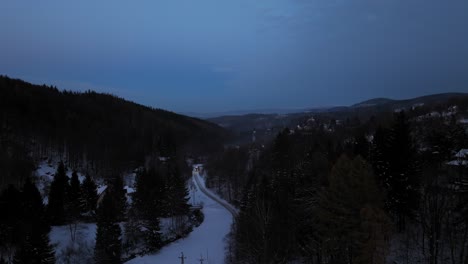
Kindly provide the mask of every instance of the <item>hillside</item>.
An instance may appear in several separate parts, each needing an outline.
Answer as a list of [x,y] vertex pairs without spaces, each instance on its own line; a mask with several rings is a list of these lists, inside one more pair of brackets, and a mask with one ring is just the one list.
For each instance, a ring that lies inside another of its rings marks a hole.
[[237,142],[247,142],[251,140],[253,131],[255,130],[257,140],[266,141],[271,140],[273,136],[286,127],[296,127],[296,125],[304,123],[312,117],[316,118],[345,120],[357,117],[367,119],[373,116],[390,113],[399,110],[411,110],[416,108],[424,113],[445,109],[451,105],[457,105],[461,106],[468,105],[468,94],[464,93],[444,93],[424,96],[402,100],[398,100],[386,98],[376,98],[368,100],[349,106],[344,106],[324,108],[312,108],[307,111],[285,114],[263,114],[253,113],[245,115],[241,115],[221,116],[207,119],[209,121],[217,124],[236,133],[237,138]]
[[0,185],[5,184],[11,179],[22,178],[8,168],[17,167],[13,161],[28,164],[33,160],[45,157],[57,157],[65,159],[72,167],[83,166],[86,170],[103,176],[141,165],[148,155],[166,155],[175,152],[179,155],[198,155],[220,147],[226,134],[225,130],[206,121],[140,105],[108,94],[103,94],[90,91],[84,93],[59,90],[55,87],[41,86],[2,76],[0,80],[0,167],[4,172]]
[[398,100],[386,98],[377,98],[369,100],[364,101],[357,104],[352,105],[351,108],[362,107],[367,107],[386,106],[392,108],[396,108],[411,107],[414,105],[441,103],[445,102],[451,99],[458,98],[467,98],[468,94],[464,93],[443,93],[439,94],[435,94],[423,96],[407,99]]

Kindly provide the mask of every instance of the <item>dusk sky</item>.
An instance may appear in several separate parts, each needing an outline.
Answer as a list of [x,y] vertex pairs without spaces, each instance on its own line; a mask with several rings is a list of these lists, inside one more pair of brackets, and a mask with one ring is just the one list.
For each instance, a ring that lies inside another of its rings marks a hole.
[[347,105],[375,97],[406,98],[441,92],[468,92],[468,0],[215,0],[67,1],[59,0],[25,1],[5,0],[0,5],[0,74],[39,84],[51,84],[67,90],[93,90],[110,93],[147,105],[179,112],[214,112],[232,110],[274,108],[297,108],[336,105]]

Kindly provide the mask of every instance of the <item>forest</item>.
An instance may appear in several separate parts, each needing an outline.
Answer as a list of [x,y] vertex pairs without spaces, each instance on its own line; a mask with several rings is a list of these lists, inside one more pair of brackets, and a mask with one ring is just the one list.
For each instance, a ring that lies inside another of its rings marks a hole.
[[[55,87],[33,85],[19,80],[0,77],[0,212],[7,212],[0,215],[0,263],[123,263],[141,256],[158,253],[163,247],[187,236],[204,221],[203,205],[197,207],[190,203],[189,181],[193,169],[206,177],[206,186],[236,208],[233,225],[226,239],[226,263],[309,263],[314,264],[397,263],[468,264],[468,98],[457,95],[407,107],[373,107],[368,112],[363,108],[293,115],[287,124],[270,131],[281,131],[270,139],[257,140],[253,127],[251,137],[231,132],[209,122],[139,105],[114,96],[90,91],[83,93],[59,90]],[[72,243],[64,248],[52,243],[52,237],[61,232],[66,233]],[[92,245],[86,244],[80,233],[83,228],[92,236]]]
[[[188,200],[187,178],[192,174],[187,161],[212,151],[222,149],[222,143],[228,134],[224,129],[205,121],[139,105],[111,95],[89,91],[84,93],[59,90],[55,87],[34,85],[23,81],[1,76],[0,84],[0,212],[0,263],[122,263],[136,256],[156,252],[163,246],[187,235],[204,220],[200,209],[191,209]],[[71,242],[69,246],[59,249],[49,240],[56,229],[65,231]],[[83,226],[95,228],[95,233],[91,231],[86,235],[94,237],[92,245],[85,244],[79,236]],[[166,231],[161,229],[160,219],[164,219]]]
[[90,174],[104,177],[140,166],[148,156],[168,156],[175,152],[189,156],[199,156],[222,147],[222,142],[227,136],[227,132],[218,126],[205,121],[176,114],[168,111],[146,107],[108,94],[102,94],[91,91],[85,92],[59,91],[56,87],[35,85],[0,75],[0,168],[2,172],[0,176],[0,186],[5,186],[10,183],[20,183],[32,168],[34,163],[45,157],[62,157],[72,168],[82,168]]
[[240,208],[240,213],[233,228],[230,241],[230,263],[432,263],[467,263],[468,259],[468,150],[468,131],[465,120],[468,100],[458,97],[431,104],[394,111],[385,110],[372,114],[358,115],[354,112],[326,113],[299,119],[297,126],[286,128],[271,142],[264,145],[254,141],[248,144],[230,147],[210,158],[206,166],[209,186],[226,199]]

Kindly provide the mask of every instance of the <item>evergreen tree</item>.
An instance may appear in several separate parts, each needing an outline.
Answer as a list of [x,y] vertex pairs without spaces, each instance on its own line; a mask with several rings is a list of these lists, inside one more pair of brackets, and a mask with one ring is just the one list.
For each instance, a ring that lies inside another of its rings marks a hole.
[[23,186],[23,190],[21,198],[22,207],[22,216],[20,221],[22,228],[21,236],[22,236],[18,246],[20,248],[16,251],[14,262],[17,263],[38,263],[42,264],[55,262],[54,251],[50,244],[48,235],[50,228],[45,218],[45,211],[41,196],[36,186],[32,182],[30,178],[27,178]]
[[116,211],[117,209],[117,219],[120,221],[124,220],[126,214],[127,206],[126,190],[124,188],[123,181],[122,177],[118,176],[116,176],[109,181],[108,186],[113,190],[109,193],[111,193],[112,199],[114,200]]
[[98,207],[97,214],[97,226],[96,241],[94,255],[95,262],[101,264],[115,264],[121,263],[121,250],[122,246],[121,237],[121,230],[118,223],[121,211],[118,204],[114,199],[116,195],[114,189],[109,186],[105,191],[105,193],[101,203]]
[[96,206],[98,198],[97,190],[97,186],[94,181],[90,176],[91,175],[87,174],[86,177],[81,186],[82,193],[81,200],[81,205],[82,211],[84,214],[93,215],[95,214]]
[[161,174],[155,170],[142,170],[137,174],[136,190],[134,194],[134,207],[137,217],[140,221],[141,225],[145,228],[144,238],[147,249],[151,251],[158,249],[161,245],[160,229],[159,218],[162,216],[163,212],[165,196],[165,182],[161,176]]
[[36,232],[32,232],[31,234],[26,236],[25,240],[19,247],[15,254],[13,263],[18,264],[51,264],[55,263],[55,253],[52,247],[49,242],[48,234],[40,234]]
[[1,252],[10,257],[13,257],[15,247],[21,243],[23,234],[22,229],[22,223],[18,220],[22,219],[22,205],[21,201],[22,199],[20,191],[15,187],[13,185],[9,185],[5,190],[3,190],[0,196],[0,218],[0,246],[6,251]]
[[405,227],[406,218],[412,217],[419,204],[420,189],[420,173],[418,167],[417,154],[414,142],[410,134],[410,127],[405,113],[401,112],[396,115],[394,124],[390,132],[387,158],[389,166],[388,173],[384,179],[384,183],[387,191],[386,207],[396,219],[398,230],[403,231]]
[[81,189],[79,180],[76,171],[74,171],[70,180],[70,185],[67,194],[68,195],[66,208],[67,218],[71,221],[75,221],[80,217],[81,207]]
[[370,159],[377,182],[382,189],[386,190],[387,188],[385,185],[385,180],[389,172],[389,161],[387,155],[389,154],[388,147],[388,138],[389,134],[388,130],[384,129],[383,127],[379,126],[375,132],[371,147],[371,155]]
[[30,178],[27,178],[23,186],[22,199],[21,198],[22,204],[22,218],[26,223],[23,225],[28,233],[34,231],[42,233],[49,233],[50,227],[46,221],[45,208],[40,193],[36,186],[31,180]]
[[66,176],[66,172],[65,167],[63,162],[60,162],[52,183],[50,189],[47,210],[47,214],[50,221],[52,225],[59,225],[65,223],[65,212],[66,196],[66,192],[68,189],[68,177]]
[[187,214],[189,210],[190,206],[188,204],[189,197],[189,192],[185,182],[182,176],[178,167],[174,166],[171,170],[169,178],[168,198],[170,210],[172,211],[172,216],[183,215]]

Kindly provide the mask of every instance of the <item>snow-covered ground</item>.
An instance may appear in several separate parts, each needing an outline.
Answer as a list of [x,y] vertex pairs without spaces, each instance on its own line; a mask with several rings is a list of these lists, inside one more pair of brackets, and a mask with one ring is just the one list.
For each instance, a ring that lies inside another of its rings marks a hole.
[[[204,264],[220,264],[224,263],[226,242],[226,236],[230,231],[231,225],[233,221],[233,216],[225,207],[201,191],[194,177],[199,177],[200,183],[204,186],[204,180],[195,169],[190,184],[190,202],[193,204],[203,204],[203,212],[205,217],[203,223],[185,238],[176,241],[168,245],[155,254],[135,258],[126,263],[133,264],[154,264],[152,263],[176,264],[181,263],[180,257],[182,252],[186,258],[184,264],[195,264],[200,263],[199,259],[204,258]],[[217,196],[211,193],[215,198]]]
[[[56,263],[93,263],[93,257],[96,232],[96,223],[78,223],[76,227],[75,241],[72,241],[71,234],[70,225],[57,226],[53,226],[49,235],[51,244],[54,246],[56,259]],[[75,228],[72,224],[73,230]]]
[[[180,239],[164,247],[157,254],[138,257],[127,262],[135,264],[153,263],[176,264],[180,263],[180,256],[183,251],[185,258],[185,264],[200,263],[199,258],[203,258],[205,264],[217,264],[224,263],[226,241],[226,237],[230,230],[233,219],[233,214],[237,214],[237,210],[228,203],[220,198],[215,194],[205,188],[205,181],[198,171],[194,169],[192,178],[189,183],[190,195],[189,203],[196,206],[201,205],[205,217],[203,223],[192,231],[186,238]],[[96,231],[96,223],[77,223],[75,243],[71,238],[70,225],[54,226],[49,235],[56,252],[57,263],[92,263]],[[50,163],[43,161],[39,165],[36,171],[36,184],[42,195],[47,204],[47,195],[57,169],[57,162]],[[135,176],[135,172],[124,177],[124,187],[129,194],[135,191],[133,187]],[[167,219],[161,219],[161,232],[169,233],[171,221]],[[104,191],[107,186],[102,182],[98,187],[98,193]],[[84,175],[78,172],[80,183],[85,179]],[[66,176],[71,177],[72,171],[68,168]],[[200,164],[193,167],[201,167]],[[128,202],[131,202],[128,195]]]

